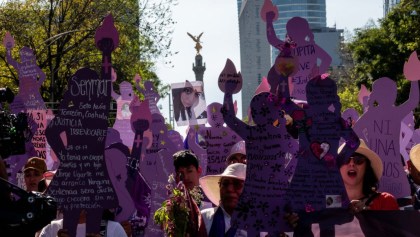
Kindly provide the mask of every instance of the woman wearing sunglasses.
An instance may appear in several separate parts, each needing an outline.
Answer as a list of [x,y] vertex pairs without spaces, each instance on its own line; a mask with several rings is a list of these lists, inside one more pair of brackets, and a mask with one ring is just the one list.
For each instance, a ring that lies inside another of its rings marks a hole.
[[[340,171],[347,194],[351,201],[349,208],[352,213],[356,213],[367,210],[400,210],[396,199],[392,194],[385,192],[378,192],[377,190],[379,186],[378,184],[383,172],[383,166],[382,161],[378,155],[374,151],[370,150],[362,139],[360,139],[360,144],[357,150],[353,154],[348,161],[340,166]],[[285,215],[284,219],[294,228],[298,227],[299,217],[297,213],[290,213]],[[341,145],[338,150],[338,154],[343,149],[344,145]],[[321,232],[323,227],[320,226]]]
[[[361,138],[359,147],[347,162],[340,167],[340,171],[348,196],[351,201],[350,209],[356,213],[365,210],[399,210],[398,204],[395,198],[392,194],[385,192],[377,192],[378,184],[383,172],[383,166],[382,161],[378,155],[367,147],[364,141]],[[339,153],[340,151],[343,146],[339,147]]]

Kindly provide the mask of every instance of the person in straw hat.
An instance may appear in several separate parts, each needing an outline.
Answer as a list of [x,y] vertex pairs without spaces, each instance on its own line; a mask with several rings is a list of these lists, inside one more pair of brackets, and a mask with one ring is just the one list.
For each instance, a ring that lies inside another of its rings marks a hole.
[[227,236],[231,237],[236,236],[246,236],[246,231],[237,229],[231,226],[231,217],[237,204],[238,204],[239,198],[243,190],[246,173],[246,165],[241,163],[236,163],[228,166],[221,175],[208,175],[200,178],[200,184],[204,192],[210,201],[218,207],[205,209],[201,211],[204,226],[208,236]]
[[410,184],[412,197],[412,203],[413,207],[416,211],[420,209],[420,144],[417,144],[411,148],[409,156],[410,159],[407,161],[408,171],[408,179]]
[[[351,212],[356,213],[366,210],[400,210],[396,199],[392,194],[385,192],[376,192],[379,186],[378,184],[383,172],[383,166],[382,161],[376,153],[368,148],[364,140],[360,139],[360,145],[347,162],[346,162],[340,166],[340,171],[350,202],[349,208]],[[285,216],[285,219],[289,224],[295,228],[298,224],[299,216],[295,213],[290,213]],[[344,144],[339,147],[338,154],[344,146]]]

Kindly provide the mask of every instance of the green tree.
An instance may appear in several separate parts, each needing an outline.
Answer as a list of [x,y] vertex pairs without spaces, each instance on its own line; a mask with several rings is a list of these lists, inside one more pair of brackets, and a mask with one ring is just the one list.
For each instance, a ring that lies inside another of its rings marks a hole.
[[[351,56],[352,63],[354,66],[348,76],[347,80],[344,80],[344,86],[348,86],[354,83],[359,89],[362,83],[370,89],[374,80],[384,77],[389,77],[397,83],[399,93],[397,98],[396,105],[405,102],[408,98],[410,87],[410,82],[406,80],[403,74],[403,69],[404,63],[413,51],[419,49],[420,43],[420,2],[413,0],[402,0],[385,18],[381,19],[379,27],[369,27],[356,30],[353,40],[344,46]],[[420,120],[419,107],[415,111],[416,127],[419,126]]]
[[[118,76],[117,83],[126,80],[132,82],[136,73],[140,74],[144,80],[152,80],[157,90],[164,94],[168,90],[168,86],[162,85],[154,71],[155,59],[161,56],[168,56],[173,53],[169,50],[174,22],[171,18],[171,7],[176,5],[176,1],[164,0],[154,2],[133,0],[111,0],[107,1],[93,0],[9,0],[0,7],[0,14],[1,36],[3,37],[6,31],[10,32],[14,37],[16,44],[12,52],[13,57],[19,61],[19,50],[24,46],[32,48],[37,58],[37,63],[48,77],[40,90],[44,100],[53,102],[60,101],[67,84],[67,79],[77,70],[82,67],[88,67],[99,70],[101,59],[100,53],[94,45],[94,35],[97,28],[102,22],[104,17],[109,13],[113,15],[115,24],[119,33],[120,45],[113,55],[113,64]],[[12,87],[16,92],[19,83],[16,71],[6,63],[4,47],[0,47],[0,85]]]

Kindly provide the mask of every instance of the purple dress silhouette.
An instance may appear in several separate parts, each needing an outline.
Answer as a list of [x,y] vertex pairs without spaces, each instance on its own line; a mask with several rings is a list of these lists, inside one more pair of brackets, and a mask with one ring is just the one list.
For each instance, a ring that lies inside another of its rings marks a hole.
[[104,158],[105,140],[107,134],[109,109],[111,100],[111,53],[118,45],[118,33],[113,24],[112,16],[110,15],[105,18],[102,26],[96,31],[95,40],[97,46],[102,52],[102,58],[101,77],[94,71],[88,68],[79,69],[69,80],[68,88],[60,105],[59,113],[50,123],[46,131],[47,141],[59,158],[61,163],[47,191],[49,195],[54,196],[63,212],[63,228],[68,230],[70,236],[76,236],[76,229],[81,211],[86,209],[86,233],[99,233],[102,214],[103,210],[118,207],[118,201],[111,181],[109,177]]
[[198,126],[198,133],[204,138],[206,142],[207,152],[207,168],[206,173],[207,175],[214,174],[219,174],[223,172],[226,167],[226,159],[233,145],[240,141],[241,139],[234,130],[228,127],[224,126],[223,114],[220,112],[222,107],[220,103],[215,102],[207,106],[207,114],[208,116],[207,121],[211,127]]
[[[140,166],[140,170],[151,190],[150,202],[151,212],[151,216],[153,216],[156,210],[161,207],[163,201],[167,199],[167,191],[166,186],[168,182],[168,178],[171,173],[174,173],[174,169],[172,156],[177,150],[178,145],[173,143],[171,139],[167,136],[169,132],[165,124],[165,120],[161,114],[156,113],[152,115],[152,121],[151,125],[152,137],[151,146],[149,147],[145,144],[143,144]],[[145,230],[145,236],[164,236],[164,233],[161,227],[157,225],[151,220]]]
[[397,86],[395,82],[387,77],[375,80],[372,86],[372,91],[369,97],[367,110],[359,119],[354,126],[354,130],[358,134],[360,138],[364,139],[369,148],[376,152],[382,160],[384,165],[384,172],[380,181],[379,191],[388,192],[392,194],[397,198],[402,198],[410,195],[410,188],[403,165],[401,161],[400,148],[400,138],[401,120],[419,105],[419,88],[418,81],[412,81],[409,98],[406,102],[398,106],[394,105],[397,95]]
[[[286,170],[286,158],[290,162],[292,156],[297,154],[289,149],[293,146],[292,138],[287,132],[285,125],[286,121],[280,112],[279,104],[276,96],[268,92],[263,92],[254,96],[250,104],[252,116],[255,126],[249,125],[236,118],[233,107],[232,93],[235,85],[232,83],[226,83],[225,88],[224,106],[222,110],[226,124],[240,136],[245,142],[247,157],[247,168],[245,184],[236,209],[232,217],[233,224],[239,228],[247,230],[249,236],[257,236],[261,232],[267,232],[271,235],[276,236],[285,231],[290,231],[290,227],[287,226],[286,222],[279,221],[285,214],[284,210],[285,202],[284,198],[288,185],[288,180],[292,177],[291,163]],[[277,127],[273,125],[276,120],[280,123]]]
[[[318,223],[330,226],[350,221],[347,209],[349,201],[338,167],[350,157],[359,145],[359,140],[349,124],[341,118],[340,110],[341,106],[337,92],[336,83],[328,77],[324,78],[317,76],[309,81],[306,87],[306,91],[308,102],[308,108],[301,108],[289,100],[284,105],[284,110],[293,117],[293,127],[298,130],[299,148],[296,168],[288,190],[286,196],[288,200],[287,211],[299,212],[300,226],[309,226],[313,223]],[[340,138],[344,139],[346,145],[339,155],[337,154]]]
[[[290,96],[295,99],[306,101],[306,85],[311,78],[315,76],[326,72],[331,63],[332,59],[326,51],[325,51],[315,43],[313,34],[306,19],[299,17],[294,17],[286,23],[287,37],[295,46],[292,51],[292,55],[298,59],[297,71],[293,76],[289,77]],[[265,16],[266,26],[268,42],[274,47],[280,51],[282,51],[285,42],[276,37],[273,25],[273,22],[279,10],[275,7],[267,8],[263,7],[261,10],[261,15]],[[271,86],[271,92],[276,94],[276,90],[285,90],[285,86],[287,85],[287,81],[281,81],[279,77],[284,68],[279,68],[280,53],[269,72],[267,78]],[[321,61],[320,65],[316,65],[318,60]]]

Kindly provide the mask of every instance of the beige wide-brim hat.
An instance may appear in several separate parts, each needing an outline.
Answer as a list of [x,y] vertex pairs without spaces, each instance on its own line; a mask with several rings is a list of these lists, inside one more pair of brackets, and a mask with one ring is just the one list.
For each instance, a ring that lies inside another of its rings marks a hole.
[[[367,146],[363,139],[360,139],[360,144],[356,151],[355,152],[360,154],[364,156],[369,159],[372,168],[379,182],[380,178],[381,179],[383,171],[383,166],[382,161],[378,155]],[[343,148],[344,148],[345,144],[344,142],[338,149],[338,153],[340,153]]]
[[413,164],[416,169],[420,171],[420,144],[417,144],[411,148],[409,156],[410,158],[411,163]]
[[222,174],[216,175],[208,175],[201,178],[200,178],[199,182],[204,193],[210,201],[214,204],[218,206],[220,201],[220,193],[219,182],[222,177],[239,179],[244,181],[246,177],[246,165],[241,163],[236,163],[230,165],[226,168]]

